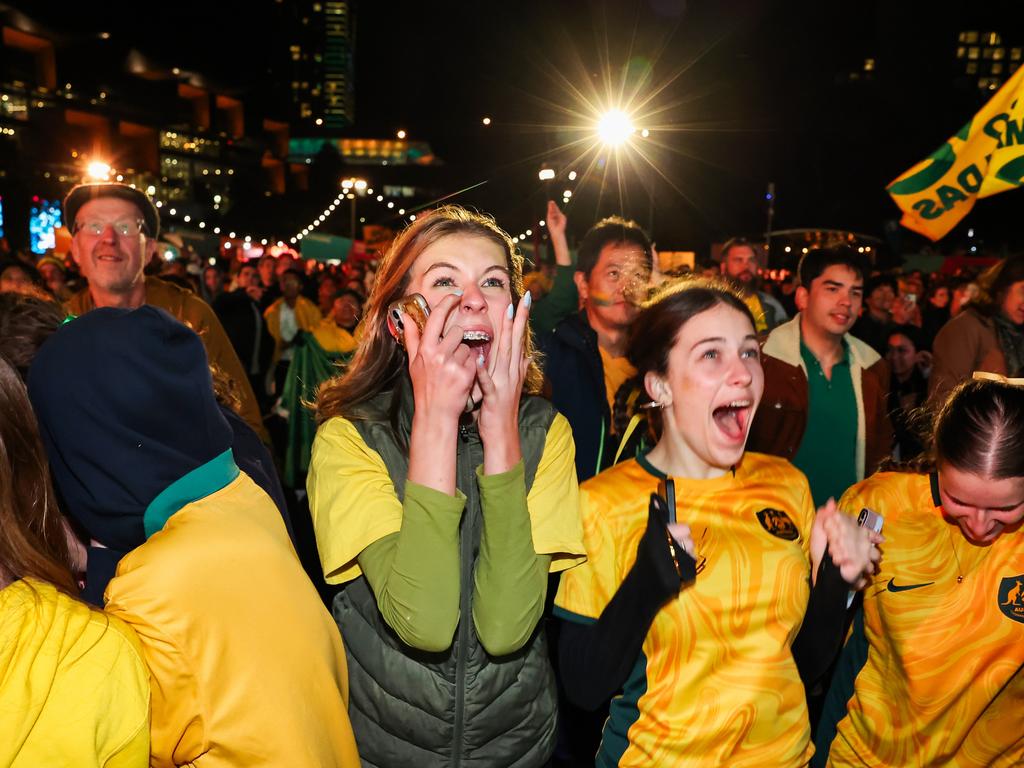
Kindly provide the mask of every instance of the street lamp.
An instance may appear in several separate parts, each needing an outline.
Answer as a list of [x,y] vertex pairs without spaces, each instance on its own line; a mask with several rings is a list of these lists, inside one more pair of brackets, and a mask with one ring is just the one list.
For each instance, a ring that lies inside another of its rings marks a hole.
[[111,166],[107,163],[102,161],[97,160],[89,163],[86,169],[86,179],[93,181],[108,181],[112,170]]
[[353,191],[365,192],[368,186],[368,182],[364,179],[358,178],[348,178],[341,181],[341,188],[347,193],[347,196],[351,202],[350,215],[350,231],[351,239],[355,242],[356,236],[356,195]]

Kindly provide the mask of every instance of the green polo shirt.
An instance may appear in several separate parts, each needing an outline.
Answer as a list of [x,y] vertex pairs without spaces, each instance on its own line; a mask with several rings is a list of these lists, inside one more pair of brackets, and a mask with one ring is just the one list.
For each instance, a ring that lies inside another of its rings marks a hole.
[[844,492],[857,481],[856,454],[858,423],[857,401],[852,382],[849,349],[843,340],[843,358],[833,365],[830,380],[826,377],[818,360],[801,340],[800,347],[801,355],[808,374],[808,406],[806,430],[792,463],[807,476],[815,506],[822,506],[831,496],[838,501]]

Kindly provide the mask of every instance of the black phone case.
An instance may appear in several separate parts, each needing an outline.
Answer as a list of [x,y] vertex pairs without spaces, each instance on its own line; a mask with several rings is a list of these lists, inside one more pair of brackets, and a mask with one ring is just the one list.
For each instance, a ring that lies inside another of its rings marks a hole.
[[674,482],[672,478],[665,478],[659,482],[659,494],[666,504],[669,523],[676,523],[676,503]]

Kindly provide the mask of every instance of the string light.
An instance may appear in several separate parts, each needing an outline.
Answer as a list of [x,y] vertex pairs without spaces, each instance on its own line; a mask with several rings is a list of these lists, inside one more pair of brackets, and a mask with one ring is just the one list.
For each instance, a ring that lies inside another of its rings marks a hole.
[[[326,222],[331,215],[340,208],[346,200],[355,200],[357,196],[356,192],[368,199],[373,196],[378,203],[385,203],[388,209],[396,209],[395,201],[387,200],[384,194],[374,195],[374,190],[365,179],[347,178],[340,181],[341,191],[331,203],[306,226],[292,236],[288,241],[294,245],[298,243]],[[406,208],[398,207],[396,213],[404,218],[406,214]],[[410,214],[408,220],[416,221],[416,214]],[[365,223],[365,217],[359,217],[359,223]]]
[[[347,198],[354,198],[355,194],[342,192],[324,210],[312,223],[291,237],[288,241],[294,245],[298,243],[329,217],[340,205]],[[166,208],[165,202],[154,198],[154,205],[158,208],[164,208],[165,215],[173,217],[178,216],[178,211],[174,208]],[[225,250],[231,249],[234,245],[231,241],[238,238],[238,232],[230,231],[222,245]],[[252,243],[256,238],[252,235],[245,235],[242,251],[259,246]],[[364,190],[367,184],[361,180],[351,180],[347,188]],[[180,217],[184,223],[192,223],[192,215],[184,214]],[[204,221],[197,221],[198,229],[206,229],[208,223]],[[210,228],[214,234],[220,235],[222,231],[219,226]],[[265,247],[272,239],[260,238],[259,243]],[[283,240],[277,240],[276,245],[280,248],[286,247]],[[360,222],[365,224],[365,217],[360,217]],[[416,216],[412,216],[409,220],[414,220]],[[218,194],[214,199],[222,197]],[[404,214],[404,208],[399,212]],[[391,202],[390,207],[395,205]]]

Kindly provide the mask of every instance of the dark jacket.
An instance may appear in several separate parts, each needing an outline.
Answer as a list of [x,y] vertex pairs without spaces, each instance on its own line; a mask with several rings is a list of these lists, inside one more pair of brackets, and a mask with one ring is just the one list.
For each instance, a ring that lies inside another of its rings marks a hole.
[[218,296],[213,307],[246,371],[251,376],[264,376],[269,369],[274,350],[274,341],[269,332],[259,303],[251,299],[243,288]]
[[884,356],[888,350],[888,339],[892,332],[897,326],[891,321],[884,322],[880,321],[865,311],[857,320],[851,329],[850,334],[871,346],[880,355]]
[[895,431],[894,458],[901,461],[909,460],[921,454],[923,448],[921,436],[916,428],[913,411],[923,405],[927,397],[928,381],[919,367],[915,365],[908,380],[902,383],[893,376],[887,401],[890,419]]
[[[543,631],[536,631],[522,649],[504,657],[489,657],[478,639],[472,618],[473,576],[481,539],[482,509],[474,469],[483,463],[483,449],[475,428],[463,429],[457,448],[456,484],[467,498],[460,529],[460,619],[452,645],[438,654],[416,650],[404,644],[386,623],[364,575],[354,580],[334,599],[333,612],[345,641],[350,679],[350,716],[364,766],[425,768],[461,766],[468,768],[527,768],[545,765],[554,747],[556,694]],[[399,498],[403,498],[409,459],[402,448],[411,436],[412,389],[404,386],[398,397],[397,430],[390,419],[392,392],[384,392],[359,409],[361,418],[352,421],[365,443],[385,461]],[[547,433],[556,414],[550,404],[541,398],[526,397],[520,407],[519,425],[527,489],[532,485],[543,451]]]
[[[194,294],[168,282],[152,277],[146,277],[145,284],[147,305],[159,307],[198,334],[205,348],[209,362],[217,367],[233,381],[241,403],[240,408],[242,416],[264,442],[269,443],[269,437],[264,426],[257,400],[245,370],[213,309]],[[96,308],[90,292],[87,287],[76,294],[64,305],[69,314],[80,316]]]
[[[792,460],[799,449],[807,424],[809,391],[807,376],[800,353],[800,314],[795,318],[774,330],[763,343],[762,363],[764,371],[765,389],[749,435],[747,450],[771,454]],[[889,385],[889,371],[885,360],[865,343],[847,334],[846,339],[849,346],[851,373],[858,406],[857,461],[857,478],[862,479],[875,471],[882,460],[889,456],[893,443],[893,430],[887,414],[887,396]]]
[[[174,482],[230,448],[237,463],[274,499],[290,531],[283,495],[268,452],[242,417],[215,402],[206,353],[198,335],[156,307],[145,305],[135,310],[99,308],[59,328],[41,348],[29,372],[29,391],[48,453],[55,486],[71,518],[103,546],[89,549],[86,600],[102,606],[103,591],[121,557],[145,541],[143,518],[150,503]],[[67,370],[75,370],[75,387],[67,387]]]
[[598,347],[597,334],[589,325],[584,312],[578,312],[564,319],[550,333],[539,336],[538,343],[543,355],[542,363],[551,401],[557,410],[565,416],[571,426],[576,449],[577,478],[581,483],[612,464],[617,445],[610,435],[611,415],[606,396],[603,365]]

